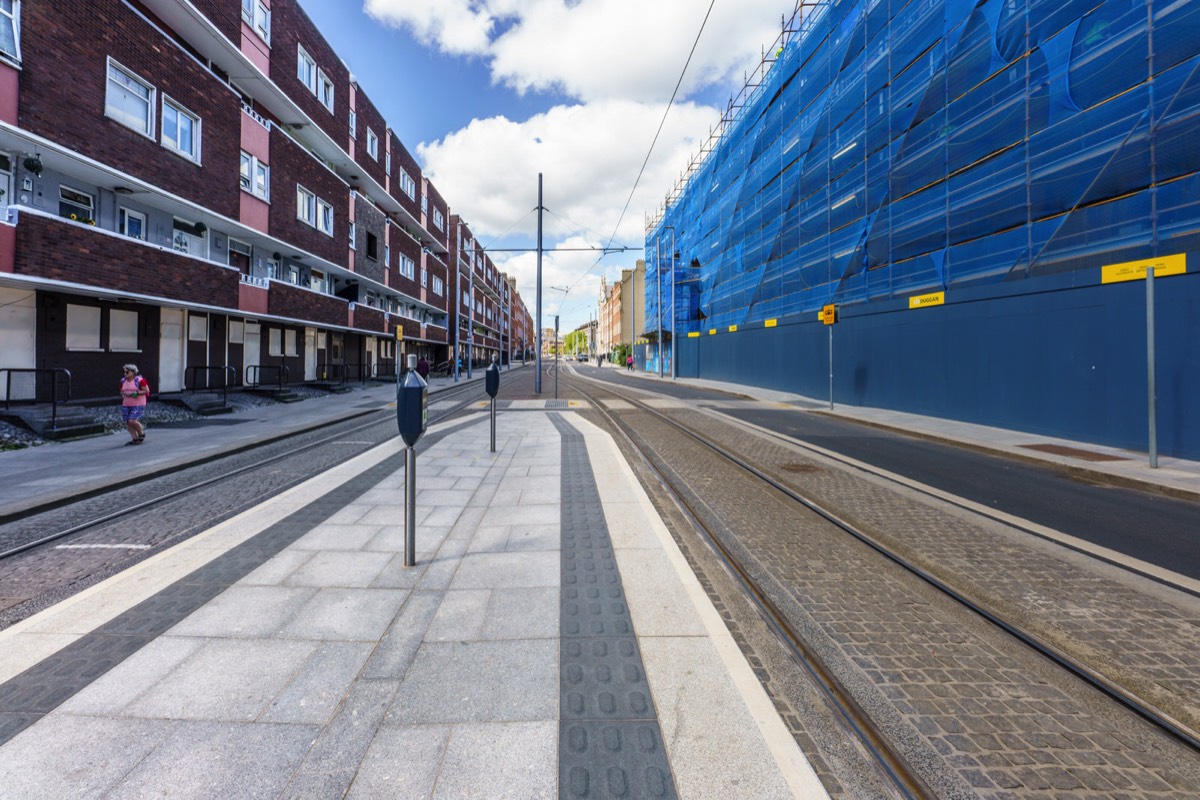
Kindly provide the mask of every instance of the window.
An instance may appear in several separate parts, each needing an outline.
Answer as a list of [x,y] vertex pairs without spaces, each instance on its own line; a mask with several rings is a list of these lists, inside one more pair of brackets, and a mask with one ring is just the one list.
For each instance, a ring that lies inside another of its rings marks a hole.
[[297,331],[293,329],[288,329],[284,331],[285,345],[285,350],[284,355],[289,356],[295,356],[298,354],[297,345]]
[[66,349],[71,350],[100,350],[100,331],[101,309],[98,307],[67,304],[66,334]]
[[411,199],[415,199],[415,193],[416,189],[414,180],[411,177],[402,167],[399,171],[399,181],[401,190]]
[[208,339],[208,317],[203,315],[193,315],[189,314],[188,329],[188,341],[199,342],[206,342]]
[[117,64],[110,60],[108,66],[108,73],[105,114],[114,120],[152,138],[154,133],[154,88]]
[[349,131],[352,138],[356,137],[356,127],[357,129],[356,118],[357,116],[355,111],[351,110],[349,113]]
[[444,230],[444,217],[441,211],[435,208],[433,211],[433,225],[439,230]]
[[390,245],[385,245],[384,252],[384,261],[385,265],[390,265]]
[[334,210],[332,206],[321,199],[317,199],[318,217],[318,228],[324,233],[332,237],[334,230]]
[[369,155],[378,161],[378,137],[369,127],[367,130],[367,150]]
[[427,287],[427,272],[426,268],[422,267],[420,274],[420,284],[422,288]]
[[19,39],[20,0],[0,0],[0,54],[6,55],[15,61],[20,61]]
[[385,172],[390,175],[392,168],[392,156],[390,151],[385,152]]
[[301,186],[297,184],[297,218],[302,221],[312,226],[316,226],[316,198],[314,194],[305,189]]
[[411,280],[415,278],[415,264],[414,260],[402,254],[401,254],[399,267],[401,275]]
[[162,145],[196,162],[200,162],[200,133],[201,123],[199,118],[187,111],[170,99],[163,97]]
[[274,327],[269,330],[269,341],[268,345],[269,349],[269,355],[274,356],[282,356],[282,330]]
[[261,0],[242,0],[242,17],[246,22],[263,41],[270,44],[270,11]]
[[428,197],[424,194],[421,199],[421,211],[424,213],[428,213]]
[[94,200],[91,195],[62,186],[59,190],[60,198],[59,215],[65,218],[84,223],[94,223]]
[[118,212],[118,218],[119,232],[124,235],[136,239],[145,240],[146,224],[146,218],[145,214],[122,207]]
[[228,265],[238,268],[239,272],[246,275],[250,273],[252,249],[250,245],[233,239],[229,239],[228,244]]
[[378,258],[378,239],[376,235],[370,232],[367,232],[366,237],[366,253],[367,257],[377,261]]
[[352,251],[356,249],[356,223],[352,220],[349,225],[349,247]]
[[325,273],[315,269],[311,271],[309,278],[309,288],[316,292],[327,293],[327,285]]
[[432,279],[432,290],[435,295],[440,296],[444,296],[444,282],[442,278],[435,275]]
[[201,256],[205,256],[204,249],[205,242],[204,235],[205,227],[175,218],[173,222],[173,231],[172,246],[175,251]]
[[307,89],[315,95],[317,92],[317,67],[315,62],[306,52],[303,47],[298,45],[297,78]]
[[241,155],[241,168],[240,181],[242,190],[250,193],[264,200],[269,202],[269,166],[261,162],[255,157],[243,151]]
[[130,311],[114,309],[109,312],[109,350],[113,352],[135,352],[139,350],[138,328],[139,316],[136,311]]
[[332,113],[334,109],[334,87],[333,83],[323,71],[318,70],[317,91],[317,97],[326,108]]
[[230,344],[244,344],[245,338],[245,322],[242,320],[230,320],[228,326],[228,340]]

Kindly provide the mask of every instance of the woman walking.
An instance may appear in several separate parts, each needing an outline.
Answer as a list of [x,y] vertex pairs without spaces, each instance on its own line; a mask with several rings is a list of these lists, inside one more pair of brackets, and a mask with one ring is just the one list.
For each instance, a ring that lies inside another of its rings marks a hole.
[[145,439],[145,432],[141,420],[146,409],[150,388],[145,378],[140,375],[135,364],[126,364],[123,369],[123,376],[120,389],[122,398],[122,418],[132,439],[125,446],[142,444]]

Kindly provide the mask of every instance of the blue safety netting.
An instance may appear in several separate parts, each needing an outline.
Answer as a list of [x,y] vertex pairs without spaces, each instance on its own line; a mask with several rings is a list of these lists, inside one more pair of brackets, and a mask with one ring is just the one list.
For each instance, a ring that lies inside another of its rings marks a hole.
[[769,69],[647,235],[646,316],[648,331],[660,324],[681,334],[816,311],[827,303],[856,304],[983,282],[1011,281],[1200,248],[1200,146],[1200,3],[1171,0],[972,0],[848,1],[808,6]]

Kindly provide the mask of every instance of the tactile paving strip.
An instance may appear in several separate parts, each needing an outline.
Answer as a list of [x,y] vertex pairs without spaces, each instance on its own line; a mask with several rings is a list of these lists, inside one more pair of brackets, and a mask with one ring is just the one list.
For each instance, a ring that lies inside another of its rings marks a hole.
[[618,572],[597,489],[582,435],[557,415],[549,415],[562,437],[562,561],[560,681],[560,798],[673,798],[677,797],[656,714]]
[[[222,555],[18,675],[0,685],[0,745],[2,745],[213,598],[382,480],[405,466],[405,453],[401,451],[305,506]],[[417,455],[452,431],[447,430],[423,436]]]

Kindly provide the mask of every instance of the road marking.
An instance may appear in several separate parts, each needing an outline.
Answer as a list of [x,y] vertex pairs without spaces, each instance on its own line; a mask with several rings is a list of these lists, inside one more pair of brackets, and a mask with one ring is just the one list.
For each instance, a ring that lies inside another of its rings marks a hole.
[[98,543],[94,544],[75,544],[59,545],[54,549],[150,549],[151,546],[146,544],[109,544]]

